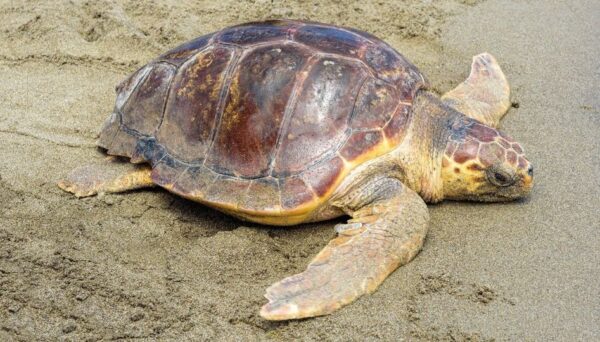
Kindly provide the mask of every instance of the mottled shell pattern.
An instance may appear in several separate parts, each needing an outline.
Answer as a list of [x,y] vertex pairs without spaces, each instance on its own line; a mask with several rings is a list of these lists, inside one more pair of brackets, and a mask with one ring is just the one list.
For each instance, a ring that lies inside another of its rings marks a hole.
[[238,25],[192,40],[164,54],[137,71],[117,87],[116,107],[101,132],[99,143],[109,154],[130,157],[133,163],[148,162],[153,166],[152,178],[157,184],[177,194],[242,217],[249,215],[301,217],[325,201],[348,172],[361,163],[389,151],[403,139],[415,94],[427,84],[418,69],[387,44],[367,33],[323,24],[283,20]]

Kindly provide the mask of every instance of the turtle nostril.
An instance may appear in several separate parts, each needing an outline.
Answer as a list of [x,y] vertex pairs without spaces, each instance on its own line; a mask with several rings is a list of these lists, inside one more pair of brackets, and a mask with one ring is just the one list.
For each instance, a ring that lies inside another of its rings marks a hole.
[[534,166],[530,165],[527,172],[529,176],[533,177],[533,167]]

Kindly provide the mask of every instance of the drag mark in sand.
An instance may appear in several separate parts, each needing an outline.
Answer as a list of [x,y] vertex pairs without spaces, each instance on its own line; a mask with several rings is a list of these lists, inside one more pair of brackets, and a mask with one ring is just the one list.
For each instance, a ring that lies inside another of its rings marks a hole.
[[87,55],[76,56],[65,54],[31,54],[25,56],[15,57],[4,55],[0,55],[0,63],[15,65],[20,65],[29,62],[35,62],[61,66],[62,65],[70,65],[108,69],[114,71],[118,71],[129,72],[141,62],[136,60],[122,61],[118,61],[110,57],[95,57]]
[[30,133],[18,131],[0,129],[0,133],[17,135],[26,137],[51,143],[56,145],[68,147],[83,148],[95,148],[96,144],[92,143],[84,144],[77,144],[59,141],[53,140],[52,139],[39,136]]

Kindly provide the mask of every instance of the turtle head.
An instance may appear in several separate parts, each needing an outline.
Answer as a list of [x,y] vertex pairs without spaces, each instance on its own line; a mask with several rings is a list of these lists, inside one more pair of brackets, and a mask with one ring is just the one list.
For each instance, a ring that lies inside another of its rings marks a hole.
[[454,123],[451,128],[450,138],[442,162],[442,173],[444,198],[449,199],[484,201],[508,201],[526,196],[530,191],[533,185],[533,167],[525,157],[523,148],[510,137],[495,129],[468,118],[464,118]]

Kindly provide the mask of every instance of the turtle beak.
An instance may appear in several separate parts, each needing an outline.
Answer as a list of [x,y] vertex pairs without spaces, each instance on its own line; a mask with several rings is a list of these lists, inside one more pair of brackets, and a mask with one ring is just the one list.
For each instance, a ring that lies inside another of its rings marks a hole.
[[524,195],[525,195],[529,194],[532,188],[534,183],[533,178],[533,165],[529,164],[526,170],[526,171],[521,174],[522,182],[522,187]]

